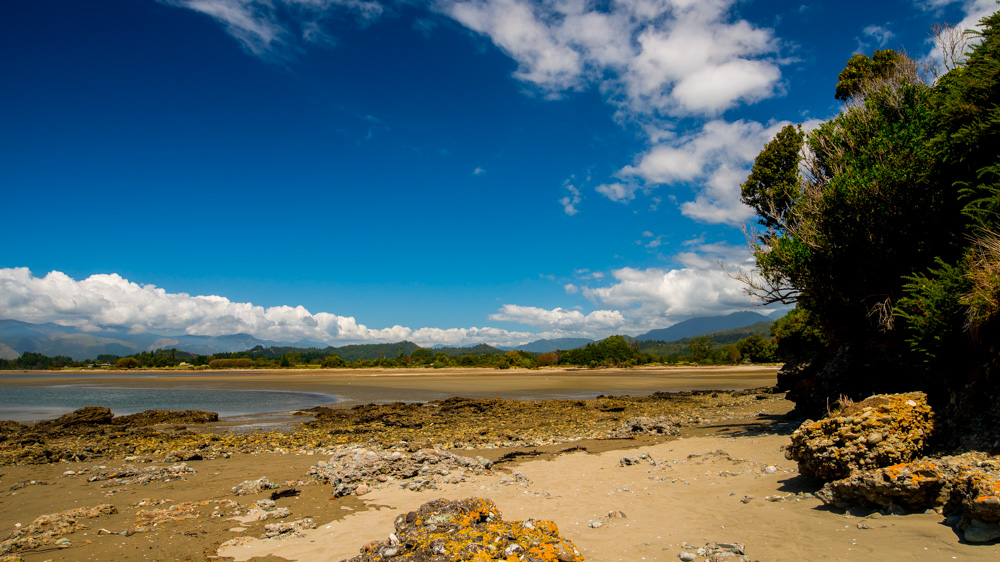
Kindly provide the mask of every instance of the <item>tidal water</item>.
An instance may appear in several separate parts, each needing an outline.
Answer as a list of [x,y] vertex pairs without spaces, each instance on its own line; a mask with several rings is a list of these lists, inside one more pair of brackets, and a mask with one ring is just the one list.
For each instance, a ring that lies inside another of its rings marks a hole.
[[6,386],[0,389],[0,420],[35,421],[51,419],[85,406],[102,406],[110,408],[115,415],[126,415],[151,409],[170,410],[202,410],[216,412],[222,417],[230,417],[307,408],[337,402],[337,396],[319,393],[269,390],[249,390],[189,388],[125,388],[72,385],[50,386]]

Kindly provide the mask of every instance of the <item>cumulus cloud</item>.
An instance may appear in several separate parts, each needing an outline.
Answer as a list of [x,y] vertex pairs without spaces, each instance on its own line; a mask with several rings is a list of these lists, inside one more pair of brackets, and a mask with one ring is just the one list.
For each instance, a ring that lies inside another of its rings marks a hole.
[[278,306],[266,308],[248,303],[233,302],[222,296],[195,296],[185,293],[170,293],[152,284],[143,285],[129,281],[116,274],[97,274],[78,281],[55,270],[37,278],[26,268],[0,269],[0,317],[33,323],[54,323],[94,332],[112,328],[124,328],[136,333],[145,332],[169,335],[185,334],[214,336],[245,333],[261,339],[280,341],[312,340],[334,345],[356,343],[412,341],[422,345],[465,345],[485,342],[496,345],[519,345],[545,336],[536,333],[511,331],[488,327],[455,328],[447,329],[424,327],[415,329],[398,325],[384,328],[370,328],[353,318],[324,312],[312,313],[302,306]]
[[667,326],[691,317],[723,315],[748,309],[754,304],[743,290],[743,285],[731,277],[719,262],[722,261],[731,272],[752,267],[752,260],[746,248],[720,244],[699,244],[688,251],[674,256],[681,267],[671,269],[663,268],[622,268],[612,272],[613,282],[605,286],[585,287],[581,289],[585,296],[601,306],[619,310],[627,319],[627,327],[633,334]]
[[[752,211],[741,203],[739,185],[746,179],[751,164],[758,153],[787,122],[778,122],[766,126],[758,122],[713,120],[705,124],[701,129],[676,137],[661,135],[666,139],[639,156],[636,164],[623,167],[617,174],[629,180],[631,186],[641,182],[646,190],[661,185],[696,184],[697,194],[695,199],[681,204],[681,212],[691,218],[707,223],[740,224],[752,216]],[[598,191],[616,202],[627,202],[626,192],[617,193]],[[638,187],[633,187],[628,195],[633,195]]]
[[619,0],[599,5],[576,1],[482,0],[439,0],[434,8],[473,30],[484,35],[519,64],[514,76],[551,94],[580,88],[591,82],[601,81],[617,103],[630,114],[714,115],[741,102],[752,102],[774,95],[781,74],[774,56],[779,46],[771,30],[759,28],[744,20],[733,20],[730,13],[735,0],[693,2],[686,0]]
[[577,310],[569,310],[561,308],[550,309],[509,304],[505,304],[498,312],[490,315],[489,320],[496,321],[511,322],[550,329],[554,329],[578,332],[585,331],[604,331],[622,326],[626,321],[620,312],[615,310],[597,310],[585,315]]

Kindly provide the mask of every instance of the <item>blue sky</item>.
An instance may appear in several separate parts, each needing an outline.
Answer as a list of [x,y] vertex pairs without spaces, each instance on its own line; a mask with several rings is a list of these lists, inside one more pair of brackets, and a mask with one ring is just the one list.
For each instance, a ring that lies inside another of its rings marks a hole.
[[935,22],[970,25],[997,6],[992,0],[848,2],[641,0],[602,1],[442,0],[436,2],[355,0],[39,0],[5,3],[0,10],[0,173],[5,214],[0,224],[0,316],[32,322],[56,322],[96,331],[112,325],[160,333],[222,334],[244,332],[271,339],[345,343],[407,339],[422,344],[523,343],[540,337],[634,335],[694,316],[731,313],[753,305],[719,266],[748,267],[741,225],[753,219],[738,200],[738,186],[765,142],[786,122],[813,124],[840,111],[833,94],[837,74],[851,54],[889,47],[933,63],[930,29]]

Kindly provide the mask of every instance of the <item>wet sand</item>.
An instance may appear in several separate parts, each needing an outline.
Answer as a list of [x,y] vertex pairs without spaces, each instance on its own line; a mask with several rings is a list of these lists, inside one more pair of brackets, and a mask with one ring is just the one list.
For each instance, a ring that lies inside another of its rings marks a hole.
[[9,372],[0,377],[0,391],[6,386],[78,385],[126,388],[178,388],[293,391],[329,394],[338,397],[334,407],[348,407],[359,404],[394,402],[423,402],[455,396],[527,400],[592,398],[599,395],[648,395],[658,391],[709,390],[731,390],[775,385],[777,366],[744,366],[738,367],[663,367],[628,369],[582,369],[548,368],[536,370],[446,369],[300,370],[220,371],[149,371]]

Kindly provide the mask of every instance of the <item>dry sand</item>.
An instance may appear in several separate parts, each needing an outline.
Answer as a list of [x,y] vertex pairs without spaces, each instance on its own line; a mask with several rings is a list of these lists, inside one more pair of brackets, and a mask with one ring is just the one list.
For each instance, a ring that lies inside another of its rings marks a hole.
[[[866,518],[830,512],[815,498],[769,501],[766,496],[785,496],[812,488],[783,457],[784,434],[752,437],[694,437],[628,450],[590,454],[583,452],[563,454],[552,460],[531,460],[511,468],[531,479],[528,485],[499,483],[510,474],[498,474],[456,485],[442,485],[440,490],[412,492],[396,488],[377,490],[361,498],[367,509],[350,511],[349,515],[306,532],[306,537],[281,541],[261,541],[223,549],[220,554],[242,560],[268,555],[297,560],[341,560],[358,554],[361,543],[384,538],[393,530],[393,518],[435,498],[487,497],[495,501],[506,520],[547,519],[556,522],[563,536],[573,541],[589,561],[676,560],[684,542],[697,547],[710,542],[742,542],[752,560],[1000,560],[1000,547],[961,544],[953,531],[941,524],[942,516],[931,514]],[[620,458],[644,453],[656,461],[655,467],[646,461],[630,466],[619,466]],[[614,510],[623,512],[627,518],[609,520],[596,529],[589,525]],[[778,469],[768,474],[768,465]]]

